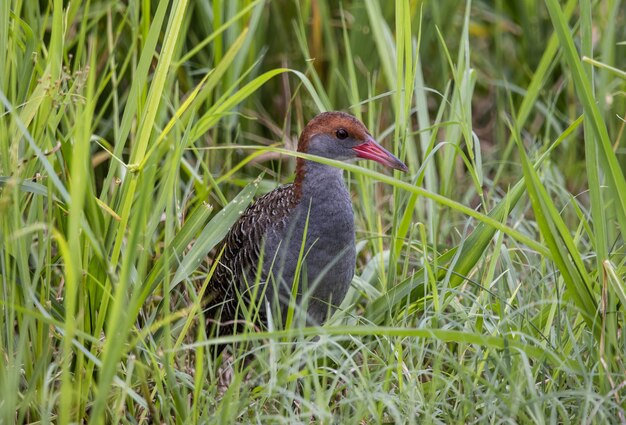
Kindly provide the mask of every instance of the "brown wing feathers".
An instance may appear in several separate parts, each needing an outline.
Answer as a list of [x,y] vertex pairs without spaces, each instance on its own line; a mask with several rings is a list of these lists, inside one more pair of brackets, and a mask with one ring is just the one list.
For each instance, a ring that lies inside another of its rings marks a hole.
[[209,321],[209,328],[217,326],[215,334],[225,335],[232,334],[237,304],[236,286],[242,284],[245,279],[244,274],[249,271],[257,268],[265,235],[269,230],[284,226],[289,215],[297,203],[293,184],[280,187],[258,199],[255,203],[248,207],[231,229],[219,247],[217,252],[223,252],[210,283],[208,302],[206,310]]

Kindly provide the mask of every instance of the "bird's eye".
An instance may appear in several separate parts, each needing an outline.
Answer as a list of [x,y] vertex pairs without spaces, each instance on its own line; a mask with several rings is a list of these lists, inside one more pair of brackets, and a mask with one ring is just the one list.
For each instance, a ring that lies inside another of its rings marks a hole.
[[348,137],[348,133],[345,129],[341,128],[336,131],[336,137],[341,140],[343,140],[347,138]]

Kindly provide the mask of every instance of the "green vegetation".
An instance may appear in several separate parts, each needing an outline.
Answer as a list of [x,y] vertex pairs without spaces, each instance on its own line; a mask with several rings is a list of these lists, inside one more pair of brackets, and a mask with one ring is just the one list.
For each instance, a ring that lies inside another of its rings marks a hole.
[[[616,423],[626,421],[626,244],[626,130],[626,7],[622,1],[508,1],[254,0],[32,2],[3,0],[0,8],[0,188],[0,423],[445,423]],[[376,164],[344,164],[354,201],[359,255],[353,286],[339,313],[323,328],[298,328],[245,333],[228,339],[247,342],[234,349],[232,381],[226,390],[219,385],[220,361],[210,356],[201,302],[211,271],[212,250],[252,197],[292,179],[294,141],[307,120],[322,110],[341,109],[359,116],[377,138],[410,166],[410,174],[384,174]]]

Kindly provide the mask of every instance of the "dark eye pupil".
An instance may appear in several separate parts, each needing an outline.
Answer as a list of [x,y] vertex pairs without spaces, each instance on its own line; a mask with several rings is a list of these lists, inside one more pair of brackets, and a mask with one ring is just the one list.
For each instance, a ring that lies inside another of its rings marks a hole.
[[342,139],[346,139],[348,136],[348,134],[346,130],[344,129],[338,129],[336,133],[337,138]]

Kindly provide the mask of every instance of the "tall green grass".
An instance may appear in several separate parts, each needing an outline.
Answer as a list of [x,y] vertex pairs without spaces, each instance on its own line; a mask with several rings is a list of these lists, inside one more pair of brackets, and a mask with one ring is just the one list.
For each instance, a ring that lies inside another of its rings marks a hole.
[[[234,423],[625,423],[624,355],[626,187],[625,172],[624,2],[536,2],[292,1],[235,0],[112,3],[100,1],[40,3],[5,0],[0,7],[0,117],[0,423]],[[292,179],[296,134],[319,110],[343,109],[359,116],[378,139],[407,162],[411,173],[382,174],[375,164],[345,164],[317,158],[343,168],[354,199],[359,263],[353,285],[339,312],[323,328],[271,328],[217,339],[207,337],[202,304],[217,253],[214,248],[253,197]],[[232,349],[230,386],[221,387],[222,360],[208,354],[210,345],[243,341]]]

